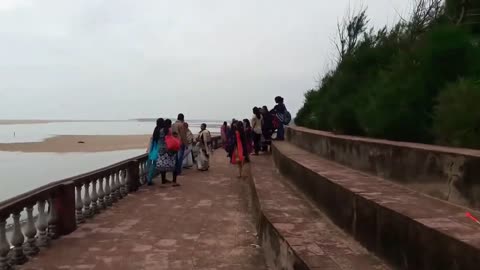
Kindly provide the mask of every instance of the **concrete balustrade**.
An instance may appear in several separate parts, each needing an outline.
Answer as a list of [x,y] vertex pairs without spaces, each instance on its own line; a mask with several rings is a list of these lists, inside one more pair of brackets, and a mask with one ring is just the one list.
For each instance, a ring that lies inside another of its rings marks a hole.
[[44,248],[48,248],[53,241],[63,235],[69,234],[79,226],[103,211],[126,196],[128,192],[135,191],[128,188],[134,184],[128,182],[140,182],[140,176],[137,168],[145,163],[147,156],[143,155],[138,157],[124,161],[96,171],[54,182],[34,190],[0,203],[0,270],[12,270],[17,265],[21,265],[28,261],[30,257],[37,255]]
[[[14,266],[23,264],[53,243],[55,239],[74,231],[78,226],[118,203],[130,193],[137,191],[140,186],[146,183],[147,165],[147,155],[145,154],[92,172],[54,182],[0,203],[0,270],[12,270]],[[212,146],[216,149],[220,144],[220,137],[213,137]]]
[[[140,186],[146,183],[147,165],[147,154],[143,155],[114,164],[110,166],[77,176],[53,182],[0,203],[0,270],[14,270],[16,265],[21,265],[53,243],[55,239],[73,232],[78,226],[111,207],[114,203],[118,203],[130,193],[137,191]],[[215,148],[220,144],[220,137],[214,137],[212,143]]]

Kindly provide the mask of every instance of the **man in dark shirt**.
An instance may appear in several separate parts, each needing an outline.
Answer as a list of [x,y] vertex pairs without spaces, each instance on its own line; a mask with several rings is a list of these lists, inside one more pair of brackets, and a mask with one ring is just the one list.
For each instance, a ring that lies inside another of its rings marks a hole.
[[278,96],[275,99],[276,104],[274,108],[271,112],[277,117],[279,121],[278,125],[277,132],[276,140],[284,140],[284,133],[285,131],[284,122],[286,110],[286,106],[284,104],[284,100],[282,97]]
[[187,132],[187,131],[184,120],[184,116],[181,112],[177,117],[177,121],[172,125],[172,133],[177,134],[181,142],[181,145],[180,149],[177,154],[176,167],[175,172],[176,170],[177,175],[180,175],[181,173],[186,145],[188,145]]

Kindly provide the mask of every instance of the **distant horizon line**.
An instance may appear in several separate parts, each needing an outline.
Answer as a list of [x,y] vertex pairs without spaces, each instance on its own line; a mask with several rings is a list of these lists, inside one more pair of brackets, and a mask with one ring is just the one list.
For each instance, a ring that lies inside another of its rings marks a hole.
[[[32,122],[36,121],[41,122],[86,122],[90,121],[95,122],[110,122],[133,121],[154,121],[159,118],[158,117],[154,118],[150,118],[147,117],[143,118],[139,118],[117,119],[45,119],[47,118],[39,119],[32,118],[30,119],[0,119],[0,122]],[[200,119],[188,119],[188,118],[185,120],[194,121],[223,121],[225,120],[211,119],[206,119],[208,118]],[[175,119],[178,117],[164,117],[167,119]]]
[[[64,124],[71,123],[116,123],[149,123],[154,124],[157,118],[141,118],[137,119],[113,120],[98,120],[100,119],[92,120],[77,120],[69,119],[71,120],[48,119],[21,119],[17,120],[11,119],[0,119],[0,126],[21,125],[32,125],[37,124],[41,125],[43,124],[66,123]],[[187,119],[187,122],[190,122],[193,126],[202,123],[206,123],[216,125],[220,125],[224,121],[219,120],[195,119]],[[173,122],[175,118],[170,118]]]

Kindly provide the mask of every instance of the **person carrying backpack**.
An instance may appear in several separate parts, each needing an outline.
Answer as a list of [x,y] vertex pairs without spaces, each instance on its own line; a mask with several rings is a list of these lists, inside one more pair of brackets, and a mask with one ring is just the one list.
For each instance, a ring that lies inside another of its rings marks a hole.
[[291,120],[291,115],[286,108],[283,97],[277,96],[275,99],[276,104],[274,108],[271,112],[275,115],[277,128],[277,135],[276,139],[279,140],[284,140],[285,136],[284,135],[285,125],[289,124]]

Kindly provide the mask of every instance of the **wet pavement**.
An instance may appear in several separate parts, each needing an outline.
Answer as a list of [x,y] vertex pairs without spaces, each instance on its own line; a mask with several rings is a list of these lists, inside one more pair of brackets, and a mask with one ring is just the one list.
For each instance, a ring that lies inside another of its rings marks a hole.
[[261,248],[255,245],[257,241],[252,217],[247,202],[246,182],[236,178],[237,169],[229,165],[220,149],[214,155],[209,173],[187,170],[178,180],[183,186],[163,188],[159,183],[153,187],[143,188],[127,197],[111,208],[83,224],[73,233],[55,241],[49,249],[44,250],[20,269],[156,269],[230,269],[267,269]]

